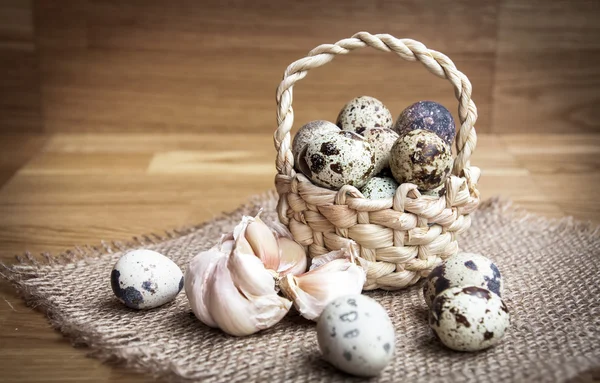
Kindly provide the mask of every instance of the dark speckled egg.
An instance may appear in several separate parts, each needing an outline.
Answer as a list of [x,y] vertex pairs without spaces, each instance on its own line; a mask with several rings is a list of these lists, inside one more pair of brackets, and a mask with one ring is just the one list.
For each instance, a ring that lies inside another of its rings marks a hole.
[[429,325],[443,344],[451,349],[459,351],[477,351],[485,349],[499,343],[509,327],[510,323],[509,310],[500,297],[486,289],[476,286],[461,286],[447,289],[439,294],[434,300],[429,313]]
[[312,182],[320,186],[336,190],[345,185],[350,185],[360,188],[365,185],[375,172],[375,155],[369,143],[361,136],[353,132],[345,131],[323,134],[307,144],[299,159],[299,168]]
[[443,141],[439,136],[432,132],[419,129],[408,132],[399,138],[391,149],[390,162],[390,166],[393,176],[400,184],[405,183],[413,183],[421,190],[427,191],[435,189],[441,185],[446,179],[450,173],[453,164],[453,160],[450,146]]
[[447,144],[451,146],[456,134],[456,130],[454,120],[450,112],[441,104],[431,101],[420,101],[405,109],[398,118],[394,125],[393,130],[402,136],[411,131],[418,129],[428,130],[433,132],[443,139]]
[[431,307],[432,302],[437,295],[448,288],[469,285],[479,286],[488,290],[499,296],[503,295],[503,282],[501,274],[496,264],[489,259],[479,254],[471,253],[459,253],[448,258],[442,263],[434,268],[429,274],[423,286],[423,295],[428,306]]
[[172,260],[157,252],[144,249],[137,249],[129,252],[121,256],[114,266],[111,272],[111,286],[115,295],[122,303],[131,308],[138,309],[148,309],[160,306],[174,299],[183,288],[184,280],[182,271]]
[[340,131],[340,128],[331,122],[323,120],[315,120],[304,125],[298,130],[292,142],[292,151],[296,167],[298,170],[299,156],[307,144],[323,134],[336,132]]
[[337,124],[341,129],[355,132],[362,135],[366,129],[375,128],[392,128],[393,118],[390,112],[381,101],[369,96],[360,96],[347,103],[340,112],[337,119]]

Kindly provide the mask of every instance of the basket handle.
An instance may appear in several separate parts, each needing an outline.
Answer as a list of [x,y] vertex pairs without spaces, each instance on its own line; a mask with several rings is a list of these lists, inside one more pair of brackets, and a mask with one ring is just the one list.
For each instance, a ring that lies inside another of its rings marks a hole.
[[476,146],[477,138],[474,127],[477,117],[477,109],[471,98],[472,86],[467,77],[457,69],[454,63],[442,53],[429,49],[420,42],[409,39],[398,39],[388,34],[379,34],[375,35],[365,32],[359,32],[351,38],[341,40],[333,44],[323,44],[310,51],[307,57],[300,59],[289,65],[284,74],[276,94],[278,127],[274,134],[274,144],[277,151],[276,166],[279,175],[295,176],[294,165],[294,160],[291,150],[291,138],[289,133],[293,125],[294,117],[292,105],[294,84],[306,76],[309,69],[320,67],[331,61],[337,54],[347,54],[355,49],[367,46],[386,52],[394,52],[403,59],[409,61],[420,61],[430,72],[439,77],[447,80],[453,85],[456,97],[459,102],[458,110],[461,126],[456,135],[456,143],[457,155],[454,162],[453,175],[461,176],[461,172],[466,169],[465,176],[469,177],[470,157]]

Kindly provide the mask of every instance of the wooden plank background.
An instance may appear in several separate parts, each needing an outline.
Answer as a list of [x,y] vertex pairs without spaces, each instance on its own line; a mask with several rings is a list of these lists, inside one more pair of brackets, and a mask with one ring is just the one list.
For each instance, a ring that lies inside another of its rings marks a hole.
[[[189,133],[232,132],[270,134],[275,126],[274,91],[286,66],[319,44],[334,42],[361,30],[417,39],[433,49],[446,53],[471,80],[480,117],[477,129],[484,133],[592,133],[600,131],[600,2],[596,0],[484,0],[318,1],[232,0],[228,1],[88,0],[0,0],[0,132]],[[345,101],[364,93],[381,99],[396,115],[410,103],[423,99],[437,100],[455,112],[456,104],[449,84],[430,75],[420,65],[402,61],[394,56],[365,48],[313,72],[296,87],[294,103],[297,125],[313,119],[333,119]]]

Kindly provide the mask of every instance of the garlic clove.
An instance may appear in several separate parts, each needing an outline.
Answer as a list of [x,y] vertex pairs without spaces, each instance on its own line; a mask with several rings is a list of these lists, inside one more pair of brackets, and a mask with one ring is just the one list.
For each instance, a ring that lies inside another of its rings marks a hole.
[[306,272],[308,263],[308,261],[305,249],[298,243],[286,237],[280,237],[278,240],[280,256],[280,263],[277,271],[281,277],[288,274],[290,274],[298,276]]
[[233,235],[236,241],[236,248],[240,251],[249,254],[253,254],[261,260],[267,269],[277,270],[279,266],[279,249],[277,239],[272,231],[258,216],[252,217],[244,216],[241,222],[234,229]]
[[207,307],[207,293],[209,290],[209,283],[210,277],[213,273],[217,263],[220,259],[224,258],[228,255],[220,251],[220,244],[217,244],[216,246],[207,251],[202,252],[193,258],[188,265],[184,278],[185,290],[187,296],[192,310],[198,319],[210,327],[218,327]]
[[241,252],[236,248],[229,256],[227,262],[227,266],[230,272],[231,278],[236,286],[243,294],[257,296],[272,294],[275,292],[275,280],[272,274],[266,269],[261,260],[253,255]]
[[337,258],[323,264],[300,276],[286,275],[280,282],[280,287],[285,296],[291,299],[301,315],[308,319],[317,320],[328,303],[342,295],[353,294],[360,294],[366,279],[365,270],[354,262],[354,258],[347,249],[341,251],[347,255],[340,258],[340,254],[336,254]]
[[272,326],[280,321],[287,313],[292,305],[290,301],[277,295],[274,290],[269,295],[255,296],[239,290],[233,279],[228,266],[228,258],[220,258],[217,262],[213,273],[209,279],[209,284],[212,280],[212,289],[207,301],[207,307],[218,327],[230,335],[239,336],[249,335]]

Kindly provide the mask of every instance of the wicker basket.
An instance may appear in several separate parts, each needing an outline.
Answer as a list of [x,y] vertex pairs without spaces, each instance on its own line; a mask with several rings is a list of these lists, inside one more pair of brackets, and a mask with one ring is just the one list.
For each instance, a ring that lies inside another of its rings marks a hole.
[[[388,290],[400,289],[413,285],[444,259],[458,252],[457,236],[470,227],[470,213],[477,208],[480,198],[476,187],[480,174],[479,168],[470,165],[470,158],[477,141],[474,125],[477,117],[477,109],[471,98],[471,85],[467,77],[459,71],[447,56],[427,48],[419,42],[408,39],[398,39],[386,34],[374,35],[362,31],[348,39],[318,46],[305,57],[291,64],[285,72],[276,94],[278,127],[274,135],[277,172],[275,183],[279,197],[278,208],[279,218],[290,230],[296,241],[308,247],[309,255],[313,257],[346,246],[349,240],[354,240],[360,247],[360,256],[369,262],[365,290],[380,288]],[[316,186],[307,178],[294,170],[290,133],[294,118],[292,103],[293,85],[306,76],[309,69],[317,68],[331,61],[338,54],[347,54],[351,51],[366,46],[395,54],[408,61],[420,61],[430,72],[452,83],[459,106],[459,115],[461,126],[456,135],[456,152],[452,174],[446,181],[446,196],[440,197],[422,196],[414,184],[406,183],[399,186],[394,197],[381,200],[367,200],[355,187],[347,185],[336,191]]]

